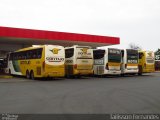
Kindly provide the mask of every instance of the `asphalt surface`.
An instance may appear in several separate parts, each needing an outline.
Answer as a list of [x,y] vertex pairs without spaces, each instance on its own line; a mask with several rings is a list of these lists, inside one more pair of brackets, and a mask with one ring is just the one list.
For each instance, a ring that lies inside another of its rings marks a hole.
[[0,78],[0,113],[51,113],[110,113],[160,113],[160,72],[158,73],[140,76],[115,77],[98,78],[96,77],[86,77],[78,79],[68,79],[46,80],[28,80],[24,78],[16,77],[9,79],[4,79]]

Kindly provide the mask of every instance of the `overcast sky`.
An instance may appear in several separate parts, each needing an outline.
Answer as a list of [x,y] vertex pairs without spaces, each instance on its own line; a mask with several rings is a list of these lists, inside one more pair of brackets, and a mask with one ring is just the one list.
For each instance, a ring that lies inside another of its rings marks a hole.
[[[155,50],[160,47],[160,0],[0,0],[0,26],[16,27],[25,28],[37,29],[57,31],[90,34],[94,34],[99,35],[120,37],[121,44],[118,47],[123,48],[128,48],[130,43],[134,43],[140,46],[144,49],[149,50]],[[118,46],[113,46],[114,47]]]

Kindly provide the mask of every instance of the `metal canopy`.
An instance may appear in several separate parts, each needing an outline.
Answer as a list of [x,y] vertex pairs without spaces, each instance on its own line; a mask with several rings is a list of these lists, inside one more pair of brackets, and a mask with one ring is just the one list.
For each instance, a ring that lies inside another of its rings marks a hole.
[[85,45],[93,47],[106,46],[111,45],[115,45],[120,43],[120,39],[117,37],[113,37],[94,35],[83,34],[71,33],[62,32],[50,31],[38,30],[28,29],[16,28],[4,27],[0,27],[0,45],[3,46],[7,44],[8,45],[17,45],[30,46],[34,44],[52,44],[65,46],[80,45]]

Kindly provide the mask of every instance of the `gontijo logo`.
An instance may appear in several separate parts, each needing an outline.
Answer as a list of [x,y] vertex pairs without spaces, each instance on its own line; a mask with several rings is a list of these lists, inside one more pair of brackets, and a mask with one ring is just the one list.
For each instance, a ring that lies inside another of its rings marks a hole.
[[[46,57],[46,60],[49,62],[60,62],[64,61],[64,57],[58,56],[57,55],[55,56]],[[58,54],[61,49],[55,48],[54,48],[50,50],[53,54]]]
[[54,48],[51,50],[50,51],[54,54],[58,54],[58,52],[62,49]]
[[60,57],[46,57],[46,60],[49,62],[63,62],[64,60],[64,58]]
[[87,52],[88,48],[84,48],[80,50],[85,54],[87,54]]
[[87,55],[91,55],[91,52],[88,52],[88,49],[90,48],[81,48],[83,49],[79,49],[82,51],[78,52],[78,55],[82,55],[80,56]]

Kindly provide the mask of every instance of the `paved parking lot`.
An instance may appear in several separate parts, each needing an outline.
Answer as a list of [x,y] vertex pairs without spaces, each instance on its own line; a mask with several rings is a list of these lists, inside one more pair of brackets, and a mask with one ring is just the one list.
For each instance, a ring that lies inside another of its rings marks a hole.
[[28,80],[22,77],[15,77],[7,79],[0,78],[0,113],[61,113],[160,113],[160,73],[155,73],[153,74],[138,76],[114,77],[99,78],[95,77],[86,77],[78,79],[67,79],[45,80]]

